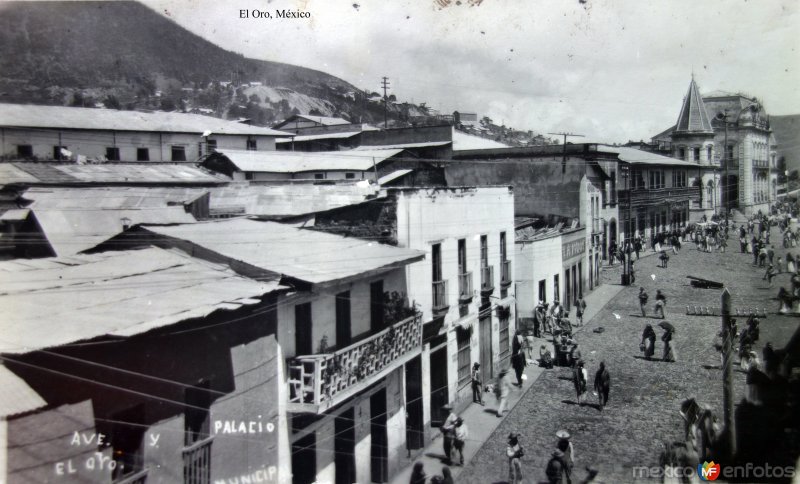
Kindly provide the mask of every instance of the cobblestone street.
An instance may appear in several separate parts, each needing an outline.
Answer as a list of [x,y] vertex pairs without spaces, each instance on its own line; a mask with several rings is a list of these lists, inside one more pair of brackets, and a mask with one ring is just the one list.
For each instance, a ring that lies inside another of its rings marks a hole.
[[[683,422],[679,412],[681,401],[694,396],[700,404],[709,404],[722,420],[722,378],[720,354],[712,347],[720,325],[720,317],[686,315],[686,306],[719,307],[721,290],[692,288],[686,276],[691,275],[722,282],[731,291],[733,312],[738,308],[766,308],[770,315],[761,322],[761,337],[756,346],[758,353],[771,340],[776,348],[783,347],[797,327],[800,318],[778,315],[777,292],[781,285],[789,287],[789,274],[778,275],[771,289],[762,278],[765,269],[752,266],[752,255],[739,253],[738,241],[731,235],[728,253],[705,253],[696,250],[694,244],[685,243],[680,254],[672,254],[668,269],[659,268],[657,256],[644,257],[636,263],[636,284],[624,289],[576,334],[589,376],[588,402],[597,403],[591,392],[595,370],[603,360],[611,373],[611,390],[608,406],[602,412],[595,406],[577,406],[570,370],[558,367],[544,371],[515,408],[491,436],[462,473],[459,482],[489,483],[504,482],[508,475],[505,447],[508,432],[520,432],[526,452],[523,462],[525,483],[545,481],[545,466],[555,447],[557,430],[566,429],[571,433],[576,455],[573,483],[586,477],[585,465],[599,469],[599,482],[634,482],[632,468],[640,466],[657,466],[664,441],[683,440]],[[673,341],[677,359],[674,363],[644,360],[638,346],[645,323],[653,324],[658,336],[655,358],[662,355],[660,319],[641,317],[637,297],[639,287],[644,287],[649,294],[648,315],[652,314],[657,288],[667,296],[666,319],[677,328]],[[735,403],[744,397],[745,375],[734,366]],[[604,271],[603,278],[605,284],[619,284],[621,268],[617,265]],[[785,258],[786,250],[781,247],[777,227],[771,233],[777,256]],[[601,334],[592,331],[601,326],[606,330]],[[740,329],[746,318],[738,318]]]

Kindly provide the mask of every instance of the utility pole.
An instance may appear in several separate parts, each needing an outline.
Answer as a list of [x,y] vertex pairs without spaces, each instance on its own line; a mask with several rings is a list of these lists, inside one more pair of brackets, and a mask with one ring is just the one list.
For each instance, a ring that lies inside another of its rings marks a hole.
[[564,175],[566,170],[567,143],[567,137],[584,137],[584,135],[575,134],[566,132],[560,132],[556,133],[547,133],[553,135],[564,136],[562,159],[562,175]]
[[383,99],[384,97],[384,129],[388,128],[388,104],[387,89],[389,88],[389,84],[388,77],[384,76],[382,79],[382,86],[384,94]]
[[733,391],[732,371],[733,351],[733,339],[735,336],[732,331],[731,308],[731,295],[726,287],[721,296],[721,315],[723,347],[723,398],[725,438],[725,452],[729,462],[736,453],[736,441],[735,422],[733,408],[733,402],[734,398]]

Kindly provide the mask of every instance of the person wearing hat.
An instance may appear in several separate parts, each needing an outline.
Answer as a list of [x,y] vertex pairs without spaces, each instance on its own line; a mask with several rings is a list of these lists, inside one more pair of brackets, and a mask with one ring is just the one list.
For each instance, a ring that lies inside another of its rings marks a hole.
[[524,450],[519,442],[520,433],[511,432],[508,437],[507,456],[509,460],[509,484],[521,484],[523,479],[522,472],[521,459],[524,455]]
[[594,387],[597,393],[601,409],[606,406],[610,389],[610,375],[606,367],[604,362],[601,361],[599,368],[595,374]]
[[571,482],[571,473],[574,466],[574,462],[576,457],[573,445],[571,441],[571,436],[567,430],[559,430],[556,434],[557,438],[559,439],[557,445],[557,450],[563,453],[563,458],[565,465],[565,473],[567,482]]
[[579,359],[573,367],[573,381],[575,388],[577,396],[577,400],[580,405],[584,404],[583,403],[583,398],[586,391],[587,380],[587,376],[586,371],[584,368],[584,362]]
[[523,378],[524,370],[527,364],[525,355],[520,347],[520,349],[513,353],[511,359],[511,363],[516,375],[517,381],[517,386],[522,387],[523,385]]
[[549,484],[563,484],[568,478],[568,474],[567,465],[564,459],[564,453],[558,449],[553,452],[552,456],[548,462],[545,470],[547,478]]
[[473,397],[473,403],[477,403],[483,406],[482,393],[483,386],[481,378],[480,367],[480,363],[476,362],[472,366],[471,381]]
[[534,310],[534,327],[533,329],[535,338],[541,338],[542,333],[544,328],[546,317],[544,303],[540,300]]
[[454,413],[451,405],[449,404],[442,407],[445,411],[446,410],[450,413],[441,427],[441,431],[443,436],[443,448],[445,456],[445,463],[449,465],[451,464],[451,453],[453,444],[455,437],[455,423],[458,419],[458,416]]

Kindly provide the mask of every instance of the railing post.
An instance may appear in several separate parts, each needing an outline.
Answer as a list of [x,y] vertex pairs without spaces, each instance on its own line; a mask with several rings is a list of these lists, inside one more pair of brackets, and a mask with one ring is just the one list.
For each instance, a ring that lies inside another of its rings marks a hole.
[[314,402],[317,406],[321,403],[322,399],[322,381],[321,360],[317,358],[314,362]]

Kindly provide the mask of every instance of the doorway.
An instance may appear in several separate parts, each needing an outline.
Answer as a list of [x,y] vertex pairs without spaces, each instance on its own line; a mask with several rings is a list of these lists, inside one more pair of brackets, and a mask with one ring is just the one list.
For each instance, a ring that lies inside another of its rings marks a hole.
[[446,343],[438,349],[430,352],[430,369],[431,397],[430,404],[431,424],[434,426],[441,426],[446,416],[446,412],[441,408],[448,403],[448,384],[447,369],[448,365]]
[[371,458],[371,476],[372,482],[381,483],[388,481],[388,453],[387,414],[386,389],[384,387],[370,396]]
[[424,428],[423,413],[422,390],[422,378],[421,357],[417,356],[405,364],[406,392],[406,410],[407,414],[406,425],[406,436],[407,448],[411,450],[424,447]]
[[352,483],[356,482],[355,443],[354,408],[350,407],[335,418],[335,438],[334,443],[335,449],[335,479],[337,483]]
[[[481,366],[481,377],[483,382],[490,382],[493,376],[492,340],[492,321],[490,313],[489,316],[481,317],[479,321],[480,333],[480,351],[479,358]],[[487,313],[490,310],[486,309]]]

